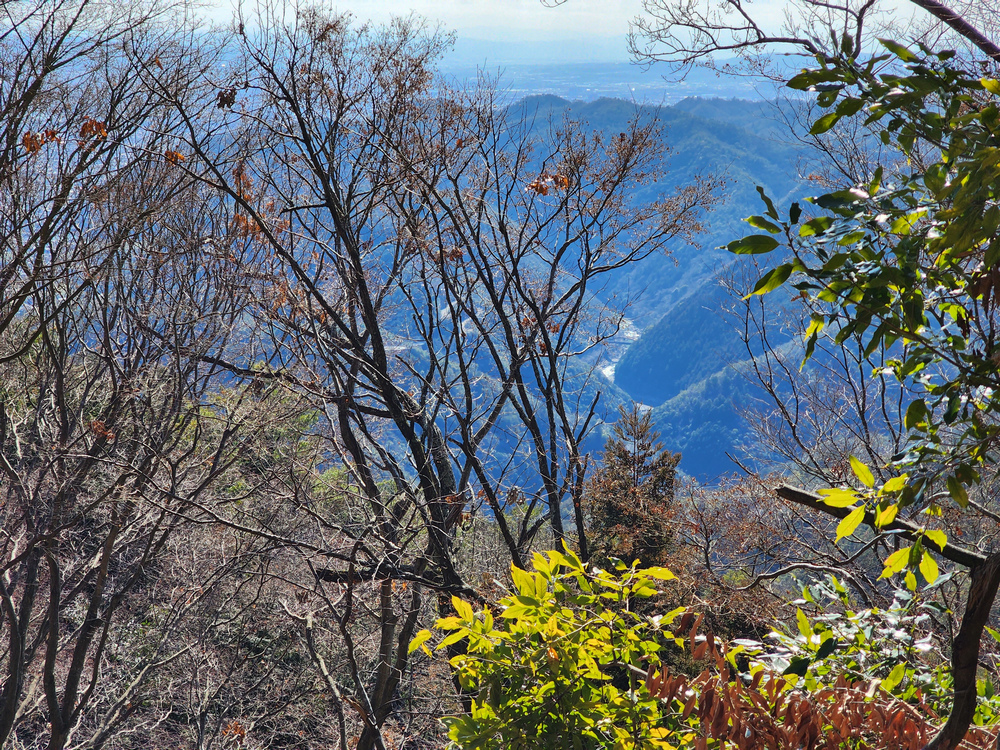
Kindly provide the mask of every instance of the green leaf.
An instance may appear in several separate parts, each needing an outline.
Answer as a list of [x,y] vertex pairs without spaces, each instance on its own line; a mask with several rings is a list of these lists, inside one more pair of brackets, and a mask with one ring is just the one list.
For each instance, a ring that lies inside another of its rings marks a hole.
[[864,105],[864,100],[850,97],[842,100],[838,105],[836,111],[839,116],[844,117],[848,117],[852,116],[862,109]]
[[829,131],[842,116],[836,112],[830,112],[818,119],[812,126],[809,133],[813,135],[818,135]]
[[474,618],[474,614],[471,605],[463,600],[456,596],[452,596],[452,604],[459,617],[466,621],[472,621]]
[[798,676],[805,676],[811,662],[808,657],[796,657],[791,660],[789,665],[782,673],[783,676],[797,675]]
[[896,493],[903,489],[909,476],[906,474],[894,477],[885,482],[880,490],[880,494],[886,495]]
[[771,199],[767,196],[763,187],[758,185],[756,189],[761,199],[767,207],[767,215],[773,219],[778,220],[779,216]]
[[964,510],[968,505],[968,494],[963,484],[954,476],[947,477],[947,487],[950,495]]
[[984,89],[995,95],[1000,96],[1000,81],[993,79],[981,78],[980,81]]
[[937,546],[939,550],[944,550],[947,543],[947,537],[944,531],[937,529],[927,530],[923,531],[923,536],[928,539]]
[[857,477],[867,488],[874,488],[874,477],[870,469],[853,455],[850,458],[850,464],[854,473]]
[[781,232],[781,228],[777,225],[762,216],[757,215],[746,218],[746,222],[757,229],[761,229],[773,234],[777,234]]
[[882,681],[881,686],[886,691],[891,693],[904,679],[906,671],[906,666],[905,662],[901,662],[893,668],[888,676]]
[[815,656],[817,660],[825,658],[835,652],[839,643],[837,638],[831,636],[823,641]]
[[813,630],[806,615],[801,611],[803,610],[797,608],[796,615],[796,620],[799,631],[806,640],[808,641],[813,634]]
[[820,490],[821,501],[830,507],[841,508],[853,506],[858,501],[859,497],[854,491],[838,488]]
[[790,207],[789,212],[789,222],[794,225],[798,223],[802,213],[801,205],[797,202],[793,202]]
[[860,505],[853,510],[843,519],[839,523],[836,530],[836,540],[838,543],[841,539],[851,535],[864,520],[866,509],[864,505]]
[[677,577],[670,570],[664,567],[655,567],[646,568],[639,571],[640,574],[651,578],[666,581],[673,580]]
[[927,408],[923,399],[917,399],[908,406],[905,416],[904,423],[907,429],[913,429],[919,425],[924,423],[927,413]]
[[817,334],[825,327],[825,318],[823,315],[813,313],[810,318],[810,323],[805,332],[805,337],[809,337]]
[[729,243],[727,247],[730,253],[739,254],[762,254],[770,252],[777,248],[779,243],[775,238],[769,235],[749,235],[741,239]]
[[793,269],[793,264],[787,263],[772,269],[759,280],[751,293],[743,298],[747,300],[750,296],[767,294],[781,286],[789,277]]
[[896,218],[892,223],[890,227],[890,231],[895,234],[905,235],[909,235],[912,229],[926,214],[926,210],[919,210]]
[[906,547],[898,550],[890,555],[884,562],[884,569],[879,579],[887,578],[901,571],[906,567],[910,553],[911,547]]
[[897,57],[905,62],[915,62],[918,60],[917,56],[904,46],[894,41],[880,38],[878,41],[888,50]]
[[832,226],[833,221],[830,217],[822,216],[813,219],[807,222],[800,227],[799,234],[802,237],[817,236],[826,232]]
[[520,594],[524,596],[532,596],[535,592],[534,579],[529,573],[511,564],[511,574],[513,582]]
[[919,565],[919,570],[928,584],[933,584],[937,579],[939,575],[939,568],[934,558],[929,552],[925,550]]
[[895,520],[898,512],[898,504],[891,504],[878,513],[875,520],[876,526],[881,529],[890,524]]
[[[408,647],[408,653],[412,654],[416,649],[422,646],[430,639],[432,635],[430,631],[426,629],[421,629],[414,637],[411,641]],[[429,653],[429,650],[425,647],[423,649]]]

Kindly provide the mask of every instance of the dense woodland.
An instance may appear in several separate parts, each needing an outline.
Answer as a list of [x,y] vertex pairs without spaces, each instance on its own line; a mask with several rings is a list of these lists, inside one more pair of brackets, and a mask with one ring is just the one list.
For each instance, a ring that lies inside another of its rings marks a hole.
[[[957,9],[915,0],[913,23],[870,2],[799,0],[774,30],[737,0],[714,4],[649,0],[632,36],[633,53],[678,74],[719,54],[740,56],[730,71],[786,83],[768,125],[741,123],[743,104],[690,102],[672,112],[602,101],[587,109],[549,98],[508,102],[486,74],[474,83],[449,80],[435,68],[451,37],[413,17],[374,27],[316,5],[245,5],[221,28],[168,0],[29,0],[2,5],[0,46],[0,746],[13,749],[263,748],[719,748],[941,750],[1000,747],[1000,620],[992,613],[1000,578],[996,459],[1000,440],[997,294],[1000,277],[1000,10],[991,1]],[[688,287],[665,308],[635,295],[675,269]],[[770,137],[720,168],[738,126]],[[720,445],[732,450],[733,473],[700,482],[684,466],[718,466]],[[639,345],[625,335],[638,319]]]

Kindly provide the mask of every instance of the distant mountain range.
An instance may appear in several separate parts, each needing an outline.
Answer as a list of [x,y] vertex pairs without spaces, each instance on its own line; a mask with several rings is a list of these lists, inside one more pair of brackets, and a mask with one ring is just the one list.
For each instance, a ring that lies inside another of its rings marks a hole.
[[739,411],[763,395],[741,372],[749,354],[725,309],[735,301],[718,281],[738,259],[719,247],[749,232],[743,218],[763,211],[757,185],[782,206],[808,192],[797,171],[802,152],[784,124],[791,107],[758,100],[687,98],[672,106],[653,107],[619,99],[572,101],[551,95],[535,95],[514,105],[531,110],[539,120],[566,115],[605,132],[620,132],[634,115],[656,117],[663,123],[670,150],[667,180],[646,190],[658,193],[689,181],[694,175],[714,175],[724,198],[707,220],[707,230],[697,247],[678,243],[669,256],[652,257],[612,280],[603,293],[621,299],[639,296],[629,310],[631,331],[611,353],[614,363],[601,369],[608,381],[602,386],[610,420],[615,405],[634,400],[650,407],[666,446],[683,454],[680,468],[689,474],[707,481],[737,468],[726,453],[737,455],[748,434]]

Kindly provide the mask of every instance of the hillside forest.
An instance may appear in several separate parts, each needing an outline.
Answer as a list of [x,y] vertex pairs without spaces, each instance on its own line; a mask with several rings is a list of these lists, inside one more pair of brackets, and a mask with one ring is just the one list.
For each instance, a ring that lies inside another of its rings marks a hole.
[[584,103],[542,94],[513,101],[489,72],[459,80],[438,69],[453,36],[413,15],[374,25],[321,5],[261,1],[214,25],[174,0],[24,0],[0,5],[0,747],[15,750],[453,750],[527,748],[635,750],[970,750],[1000,747],[1000,564],[997,456],[1000,449],[1000,9],[993,3],[794,0],[779,22],[738,0],[647,0],[630,37],[633,56],[676,77],[697,68],[781,85],[770,100],[686,99],[670,107],[607,99]]

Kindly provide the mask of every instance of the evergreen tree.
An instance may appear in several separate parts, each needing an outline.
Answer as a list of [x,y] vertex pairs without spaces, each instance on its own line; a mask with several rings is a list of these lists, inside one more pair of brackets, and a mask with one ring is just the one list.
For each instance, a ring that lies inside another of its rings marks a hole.
[[637,559],[645,566],[662,564],[670,547],[671,535],[670,519],[676,471],[681,455],[665,450],[648,412],[643,413],[634,405],[630,411],[620,407],[620,416],[613,428],[613,434],[606,443],[601,466],[595,472],[588,485],[591,536],[596,558],[618,557],[630,563]]

